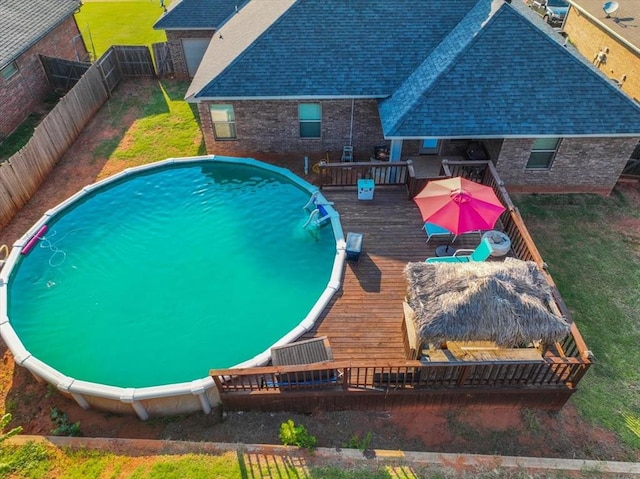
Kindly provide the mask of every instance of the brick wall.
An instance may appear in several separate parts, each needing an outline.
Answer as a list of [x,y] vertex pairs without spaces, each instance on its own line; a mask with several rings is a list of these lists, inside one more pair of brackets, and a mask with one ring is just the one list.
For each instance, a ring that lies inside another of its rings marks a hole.
[[[326,157],[327,152],[331,161],[339,161],[342,151],[342,147],[349,144],[352,100],[326,100],[320,102],[322,106],[322,137],[318,139],[300,138],[298,116],[298,101],[245,101],[227,102],[233,104],[236,121],[237,140],[228,140],[216,141],[214,138],[208,102],[199,103],[199,112],[206,145],[208,153],[235,156],[248,156],[266,160],[302,158],[307,155],[314,163]],[[354,104],[353,125],[353,134],[354,160],[359,161],[368,161],[373,155],[375,146],[384,143],[376,100],[356,100]]]
[[[608,48],[609,52],[606,56],[606,61],[598,67],[606,76],[618,80],[625,74],[627,78],[621,89],[630,96],[640,102],[640,55],[609,35],[590,19],[573,7],[571,7],[566,19],[564,30],[569,36],[570,41],[584,57],[593,62],[597,54],[604,48]],[[614,21],[611,19],[603,21]]]
[[51,91],[38,55],[43,55],[76,61],[88,61],[88,53],[80,34],[74,17],[70,16],[62,23],[16,60],[18,67],[18,73],[7,80],[0,79],[0,104],[1,108],[0,121],[0,140],[8,135],[19,126],[22,121],[42,103],[45,96]]
[[176,79],[185,80],[189,79],[188,71],[184,54],[182,39],[187,39],[212,38],[214,31],[212,30],[167,30],[166,33],[170,52],[174,67],[174,74]]
[[508,190],[512,192],[556,192],[560,193],[583,192],[606,194],[610,193],[638,141],[638,138],[566,138],[561,141],[558,151],[549,170],[529,170],[525,169],[534,139],[508,139],[504,141],[496,167]]

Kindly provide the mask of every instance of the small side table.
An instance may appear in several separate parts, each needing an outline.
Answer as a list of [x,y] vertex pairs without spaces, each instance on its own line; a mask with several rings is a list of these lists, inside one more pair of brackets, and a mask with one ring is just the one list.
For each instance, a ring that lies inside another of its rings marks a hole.
[[348,232],[346,240],[346,259],[353,261],[358,262],[362,249],[363,237],[363,233],[356,233]]

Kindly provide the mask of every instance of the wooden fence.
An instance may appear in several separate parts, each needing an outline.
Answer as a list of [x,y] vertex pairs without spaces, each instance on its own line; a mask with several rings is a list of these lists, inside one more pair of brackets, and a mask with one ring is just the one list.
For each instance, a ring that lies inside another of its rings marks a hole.
[[145,46],[112,46],[109,50],[114,52],[122,75],[130,77],[136,77],[140,76],[147,77],[155,77],[155,71],[150,50]]
[[167,42],[161,42],[152,44],[153,55],[155,60],[155,67],[156,73],[159,77],[163,77],[170,74],[174,73],[174,67],[169,47]]
[[30,140],[22,149],[0,165],[0,226],[6,225],[13,217],[30,199],[55,165],[66,152],[107,99],[112,91],[125,76],[155,76],[151,56],[147,47],[111,47],[101,58],[91,65],[73,87],[36,128]]
[[0,165],[0,225],[5,225],[29,200],[57,162],[75,141],[86,125],[108,98],[108,93],[102,81],[102,75],[97,65],[92,65],[77,83],[36,128],[31,139],[22,149]]

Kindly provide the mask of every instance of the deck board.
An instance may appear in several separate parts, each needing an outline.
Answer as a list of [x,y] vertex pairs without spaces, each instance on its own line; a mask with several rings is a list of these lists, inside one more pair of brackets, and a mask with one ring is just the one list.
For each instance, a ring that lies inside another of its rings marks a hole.
[[[407,262],[420,261],[435,254],[435,247],[448,241],[443,238],[434,238],[427,244],[422,220],[417,206],[408,197],[405,187],[376,187],[373,200],[357,200],[356,188],[325,188],[323,193],[339,212],[345,237],[348,232],[364,233],[362,252],[358,262],[347,261],[345,265],[342,286],[316,323],[315,327],[304,335],[301,340],[327,335],[336,361],[374,359],[399,360],[405,359],[402,335],[403,299],[408,288],[403,270]],[[456,248],[475,248],[480,240],[480,235],[473,233],[460,236],[453,244]]]

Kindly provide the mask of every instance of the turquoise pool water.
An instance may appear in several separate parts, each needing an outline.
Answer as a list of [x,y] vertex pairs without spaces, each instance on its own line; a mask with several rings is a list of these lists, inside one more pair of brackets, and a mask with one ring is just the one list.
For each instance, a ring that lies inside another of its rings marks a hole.
[[97,190],[51,219],[45,238],[20,261],[10,277],[8,303],[10,322],[28,351],[65,375],[82,380],[119,387],[145,387],[189,381],[207,376],[209,369],[230,367],[263,352],[302,321],[327,286],[335,255],[335,241],[330,225],[312,233],[302,228],[309,214],[302,209],[310,193],[274,172],[246,165],[208,162],[174,166],[132,175]]

